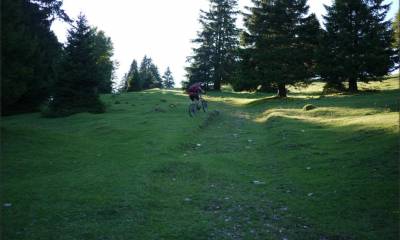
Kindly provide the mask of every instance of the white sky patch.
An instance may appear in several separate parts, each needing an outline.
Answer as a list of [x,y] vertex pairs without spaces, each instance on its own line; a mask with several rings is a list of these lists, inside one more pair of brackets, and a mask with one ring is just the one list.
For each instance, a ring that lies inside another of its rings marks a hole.
[[[118,84],[122,77],[129,69],[132,60],[136,59],[139,65],[145,54],[152,58],[154,63],[159,67],[159,71],[162,76],[168,66],[171,69],[176,85],[180,87],[180,82],[185,79],[186,58],[191,54],[193,45],[191,41],[200,29],[199,19],[200,9],[208,10],[209,0],[129,0],[116,0],[112,1],[106,0],[64,0],[63,8],[71,18],[76,19],[80,12],[86,15],[90,25],[104,31],[109,38],[110,36],[114,46],[114,60],[119,61],[119,67],[116,72],[117,79],[115,80]],[[315,12],[321,22],[321,15],[326,13],[323,4],[330,5],[333,0],[309,0],[310,12]],[[51,26],[59,40],[65,44],[68,25],[57,21]],[[244,11],[244,6],[251,6],[251,0],[239,0],[239,9]],[[393,17],[395,11],[398,7],[398,2],[393,5],[389,16]]]

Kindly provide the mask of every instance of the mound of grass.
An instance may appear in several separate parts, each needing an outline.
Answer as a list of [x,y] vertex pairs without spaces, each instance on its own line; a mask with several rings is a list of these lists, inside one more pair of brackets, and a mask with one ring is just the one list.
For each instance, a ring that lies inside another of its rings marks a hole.
[[315,105],[311,104],[306,104],[303,108],[304,111],[307,111],[312,110],[317,108]]

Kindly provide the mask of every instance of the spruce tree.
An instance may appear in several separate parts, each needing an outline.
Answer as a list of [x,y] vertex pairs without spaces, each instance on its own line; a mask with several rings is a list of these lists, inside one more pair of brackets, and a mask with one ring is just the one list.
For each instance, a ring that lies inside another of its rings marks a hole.
[[233,74],[237,57],[238,39],[239,32],[236,27],[236,14],[238,13],[235,9],[237,6],[237,0],[211,0],[211,8],[208,17],[209,21],[209,26],[214,34],[213,38],[215,50],[213,55],[214,73],[214,89],[220,90],[221,84],[224,83],[230,82]]
[[122,78],[122,79],[117,87],[117,92],[119,93],[123,92],[127,92],[129,87],[128,80],[128,73],[125,73]]
[[155,65],[150,57],[144,56],[144,57],[140,65],[139,72],[140,81],[141,81],[143,90],[153,88],[161,88],[161,82],[162,80],[159,73],[157,66]]
[[157,66],[153,63],[152,63],[150,67],[150,71],[151,77],[152,78],[150,88],[162,88],[162,79]]
[[248,9],[252,12],[244,17],[245,25],[246,29],[242,36],[242,42],[243,46],[242,55],[244,61],[242,67],[253,77],[255,82],[267,86],[273,84],[278,90],[278,97],[286,97],[286,86],[301,83],[306,83],[314,74],[312,70],[314,65],[315,51],[317,43],[317,38],[320,30],[318,21],[314,14],[308,15],[308,9],[307,0],[253,0],[254,6]]
[[199,81],[212,83],[215,90],[220,90],[222,83],[227,83],[232,80],[235,69],[237,57],[238,39],[238,31],[235,24],[237,12],[236,10],[237,4],[237,0],[210,0],[210,8],[208,12],[201,11],[200,20],[203,29],[198,33],[198,37],[193,42],[198,45],[193,51],[193,56],[189,57],[190,66],[186,69],[189,82],[197,82]]
[[191,42],[197,45],[197,48],[193,48],[193,56],[188,57],[188,62],[190,62],[190,66],[185,68],[186,72],[187,83],[186,85],[188,86],[196,82],[203,82],[209,85],[213,84],[214,68],[212,60],[214,48],[213,49],[212,32],[208,29],[203,29],[203,31],[198,33],[198,37]]
[[99,93],[111,93],[112,91],[113,80],[115,67],[115,63],[111,59],[113,55],[113,44],[111,38],[107,37],[103,31],[94,28],[95,33],[93,37],[94,37],[94,53],[95,55],[97,68],[96,71],[98,75],[97,78],[100,83],[98,87]]
[[[400,12],[398,11],[392,24],[392,28],[394,39],[393,47],[395,52],[399,53],[400,49]],[[397,57],[396,61],[398,64],[398,56],[399,58],[398,54]],[[398,69],[398,66],[397,67]]]
[[171,72],[169,67],[168,66],[163,76],[162,77],[163,81],[162,84],[163,82],[163,87],[168,89],[173,88],[174,88],[175,82],[174,84],[174,79],[172,75],[172,72]]
[[56,36],[51,30],[52,20],[56,17],[69,21],[68,17],[61,8],[63,1],[46,0],[47,4],[43,1],[15,0],[2,0],[1,5],[1,81],[1,111],[2,115],[6,115],[16,113],[38,111],[40,105],[48,99],[50,95],[51,87],[57,78],[59,62],[62,55],[62,46],[58,41]]
[[332,85],[339,85],[346,81],[349,83],[349,92],[356,92],[358,89],[357,82],[361,81],[365,82],[376,79],[388,73],[393,67],[395,62],[394,53],[392,47],[392,31],[390,21],[386,21],[385,18],[390,6],[389,4],[383,4],[383,0],[335,0],[332,6],[326,6],[327,14],[324,18],[326,30],[323,36],[319,52],[318,63],[318,72],[325,81]]
[[140,77],[142,84],[142,89],[149,89],[152,82],[152,77],[150,71],[150,67],[152,63],[152,60],[146,56],[144,56],[140,65],[139,71]]
[[104,105],[99,98],[99,87],[102,81],[98,79],[99,73],[99,69],[97,64],[98,58],[95,47],[95,31],[89,26],[85,16],[81,14],[76,22],[76,26],[72,28],[68,31],[67,44],[65,51],[64,58],[61,65],[61,74],[55,86],[53,99],[49,106],[49,110],[46,114],[52,117],[65,116],[79,112],[88,112],[99,113],[104,112]]
[[138,91],[142,90],[142,83],[140,77],[137,61],[134,59],[131,64],[129,72],[128,71],[126,78],[127,78],[127,82],[128,88],[127,86],[127,91]]

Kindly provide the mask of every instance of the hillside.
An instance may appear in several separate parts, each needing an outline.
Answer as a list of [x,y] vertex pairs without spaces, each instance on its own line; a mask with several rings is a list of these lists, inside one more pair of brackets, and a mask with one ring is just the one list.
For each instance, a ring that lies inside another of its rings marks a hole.
[[[399,239],[399,197],[398,136],[399,126],[398,103],[399,89],[397,77],[382,82],[361,85],[362,92],[354,95],[338,94],[320,96],[322,84],[316,83],[305,89],[290,89],[289,99],[281,100],[265,94],[224,92],[208,94],[209,112],[190,118],[187,113],[188,99],[180,90],[149,90],[144,92],[101,96],[109,108],[106,114],[77,114],[63,119],[46,119],[37,114],[28,114],[4,117],[1,122],[1,232],[2,239],[261,239]],[[304,110],[305,105],[312,105],[316,109]]]

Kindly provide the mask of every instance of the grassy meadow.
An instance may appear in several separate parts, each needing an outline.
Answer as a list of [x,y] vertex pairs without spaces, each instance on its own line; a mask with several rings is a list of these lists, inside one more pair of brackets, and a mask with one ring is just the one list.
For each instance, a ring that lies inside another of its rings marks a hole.
[[[190,118],[187,113],[188,99],[181,90],[149,90],[143,92],[101,96],[109,108],[106,114],[82,113],[59,119],[42,118],[39,113],[10,116],[1,118],[1,239],[55,239],[59,240],[86,239],[216,239],[288,239],[346,240],[351,239],[399,239],[399,86],[397,77],[369,84],[360,84],[361,92],[353,95],[343,94],[321,95],[322,83],[316,83],[302,89],[291,88],[287,99],[275,99],[272,95],[257,93],[211,92],[205,96],[209,103],[209,112]],[[315,109],[305,110],[305,105],[312,105]]]

